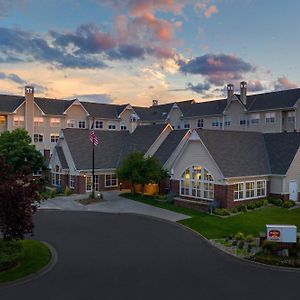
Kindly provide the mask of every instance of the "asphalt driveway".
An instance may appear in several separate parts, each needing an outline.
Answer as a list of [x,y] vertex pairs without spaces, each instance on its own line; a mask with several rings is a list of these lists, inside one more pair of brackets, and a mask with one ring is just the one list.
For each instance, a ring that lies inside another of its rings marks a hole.
[[0,300],[7,300],[71,300],[116,299],[121,300],[174,299],[252,299],[299,299],[299,291],[300,273],[272,270],[242,262],[229,256],[220,253],[192,232],[175,224],[135,215],[123,214],[109,214],[85,212],[49,211],[39,211],[35,218],[36,226],[36,238],[49,242],[56,248],[58,255],[58,261],[52,271],[33,281],[12,287],[0,288]]

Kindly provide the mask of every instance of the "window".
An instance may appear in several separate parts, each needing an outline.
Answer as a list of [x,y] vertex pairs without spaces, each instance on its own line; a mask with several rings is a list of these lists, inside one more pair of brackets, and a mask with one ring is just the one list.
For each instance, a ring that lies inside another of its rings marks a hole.
[[53,127],[60,127],[60,119],[58,118],[51,118],[50,121],[50,126]]
[[42,169],[40,169],[36,171],[33,173],[33,176],[41,176],[42,174]]
[[67,122],[67,127],[70,128],[75,128],[75,120],[73,119],[68,119]]
[[255,194],[255,182],[253,181],[249,182],[246,182],[245,185],[245,198],[254,198]]
[[184,127],[185,129],[189,129],[190,128],[190,124],[188,123],[184,123]]
[[259,123],[260,119],[260,114],[251,114],[251,116],[250,114],[251,124],[255,125]]
[[221,126],[219,118],[214,118],[212,121],[212,127],[217,127]]
[[95,129],[102,129],[103,127],[103,121],[96,120],[95,123]]
[[69,187],[72,189],[76,188],[75,187],[75,176],[74,175],[70,175],[69,182]]
[[106,174],[105,177],[105,187],[116,187],[118,185],[118,181],[116,176],[117,175],[113,173],[111,174]]
[[50,142],[53,143],[57,143],[59,139],[59,134],[51,134],[50,137]]
[[203,199],[210,200],[214,200],[214,181],[213,177],[209,171],[201,166],[191,166],[184,171],[181,177],[180,184],[180,194],[186,196]]
[[244,198],[244,183],[238,183],[235,185],[234,194],[234,200],[240,200]]
[[13,118],[14,126],[19,127],[24,127],[24,116],[14,116]]
[[120,126],[120,130],[127,130],[127,126],[123,123],[121,123]]
[[197,123],[197,127],[199,128],[203,128],[204,126],[204,120],[203,119],[199,119]]
[[116,126],[114,122],[109,122],[108,125],[108,129],[113,130],[117,129],[116,128]]
[[78,128],[84,129],[85,127],[86,129],[86,121],[84,120],[79,120],[78,123]]
[[271,113],[266,113],[265,116],[265,122],[268,123],[275,123],[275,113],[273,112]]
[[43,134],[34,134],[34,142],[37,143],[42,143],[44,140],[44,138]]
[[225,116],[224,123],[225,127],[230,127],[231,125],[231,116]]
[[257,188],[256,186],[257,190],[257,197],[261,197],[266,196],[266,181],[264,180],[260,180],[262,181],[258,181],[256,182]]
[[295,123],[295,112],[294,111],[290,111],[289,113],[288,111],[288,122],[291,123]]
[[241,126],[246,125],[246,116],[243,114],[241,114],[240,117],[240,124]]
[[6,125],[6,117],[4,116],[0,116],[0,126]]
[[[93,176],[89,175],[87,176],[86,177],[86,192],[91,192],[92,190],[92,177]],[[99,191],[99,176],[97,175],[94,176],[95,191]]]
[[34,117],[34,126],[37,127],[43,127],[43,117]]
[[52,185],[57,186],[61,186],[61,169],[59,165],[56,165],[53,170],[52,173]]

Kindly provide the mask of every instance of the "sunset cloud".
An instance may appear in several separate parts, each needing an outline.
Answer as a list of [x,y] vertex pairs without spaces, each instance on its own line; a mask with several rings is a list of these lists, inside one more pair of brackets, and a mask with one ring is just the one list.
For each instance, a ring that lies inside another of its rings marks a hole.
[[204,15],[204,16],[208,18],[212,16],[211,15],[218,12],[216,5],[212,5],[210,6],[205,10]]
[[274,83],[274,90],[281,90],[297,88],[298,86],[297,84],[290,81],[287,77],[283,76],[282,77],[278,77],[276,81]]

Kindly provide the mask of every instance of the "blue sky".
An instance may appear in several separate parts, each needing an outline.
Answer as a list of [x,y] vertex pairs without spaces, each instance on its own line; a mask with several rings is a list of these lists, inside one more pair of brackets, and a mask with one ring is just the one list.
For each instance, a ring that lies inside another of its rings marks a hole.
[[249,93],[254,93],[299,87],[299,41],[297,36],[300,31],[300,22],[298,16],[300,1],[260,0],[87,0],[51,0],[0,0],[0,93],[22,94],[24,84],[34,84],[39,95],[60,98],[85,96],[92,100],[120,103],[128,102],[141,105],[148,105],[154,97],[164,102],[194,98],[198,101],[223,97],[225,84],[232,82],[238,88],[239,81],[246,80],[249,84]]

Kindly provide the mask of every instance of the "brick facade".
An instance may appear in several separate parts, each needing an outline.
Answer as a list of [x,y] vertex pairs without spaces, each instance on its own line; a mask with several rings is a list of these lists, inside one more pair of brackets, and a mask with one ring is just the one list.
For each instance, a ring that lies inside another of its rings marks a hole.
[[[277,194],[271,193],[268,195],[272,198],[275,198],[280,199],[284,201],[288,201],[289,199],[289,194]],[[299,200],[299,197],[298,198]]]
[[170,192],[175,195],[179,195],[179,191],[180,193],[179,189],[180,187],[179,180],[175,180],[173,179],[171,180],[170,181]]

